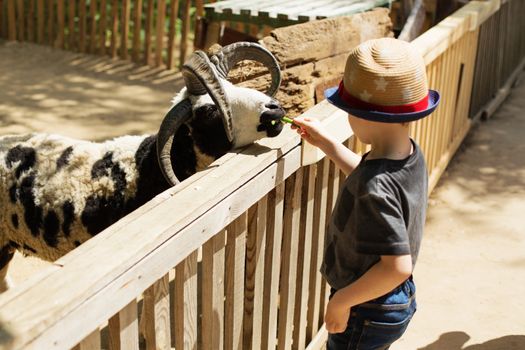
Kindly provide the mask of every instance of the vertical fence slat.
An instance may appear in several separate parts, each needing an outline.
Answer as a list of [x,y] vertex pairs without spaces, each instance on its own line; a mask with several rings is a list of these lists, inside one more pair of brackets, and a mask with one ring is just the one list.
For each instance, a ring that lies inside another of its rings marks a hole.
[[140,58],[141,31],[142,29],[142,9],[143,5],[142,0],[135,0],[134,3],[134,19],[133,26],[134,24],[133,39],[132,58],[134,62],[139,62]]
[[295,293],[296,285],[298,248],[300,211],[301,207],[301,194],[303,174],[303,170],[301,167],[297,172],[286,180],[285,189],[284,228],[283,235],[283,245],[282,249],[283,253],[281,267],[280,300],[278,334],[278,349],[290,349],[292,345],[294,312],[295,304]]
[[90,15],[89,28],[90,32],[89,39],[89,52],[91,53],[95,53],[96,51],[97,39],[97,23],[96,19],[97,13],[97,1],[93,0],[91,0],[90,5]]
[[107,15],[107,5],[106,0],[101,0],[100,5],[100,10],[99,31],[99,53],[103,55],[104,54],[106,53],[106,37]]
[[68,1],[68,29],[69,31],[68,36],[69,50],[73,50],[76,46],[76,42],[75,25],[75,18],[76,14],[75,1]]
[[3,5],[6,3],[5,0],[0,0],[0,37],[5,38],[7,37],[7,29],[6,25],[7,21],[7,17],[5,9],[5,7],[3,7],[8,5]]
[[326,208],[328,189],[328,182],[329,162],[326,157],[316,165],[318,168],[317,172],[314,198],[315,196],[312,230],[312,249],[313,255],[310,270],[308,311],[307,314],[307,339],[310,340],[314,338],[319,328],[320,322],[324,315],[320,315],[321,309],[321,290],[322,278],[319,272],[321,266],[324,247],[324,238],[325,216],[322,208]]
[[163,45],[165,29],[166,0],[158,0],[157,7],[157,12],[156,35],[155,58],[155,66],[161,66],[163,61]]
[[82,54],[86,52],[86,0],[80,0],[79,3],[79,50]]
[[168,41],[167,69],[172,69],[174,65],[175,42],[176,36],[176,26],[178,15],[179,4],[179,0],[172,0],[170,4],[169,28]]
[[244,347],[247,349],[261,349],[261,343],[262,320],[263,298],[263,292],[265,256],[264,252],[266,248],[266,227],[267,197],[265,196],[257,203],[250,208],[248,212],[248,228],[246,256],[245,280],[246,278],[244,305]]
[[304,169],[304,178],[302,188],[299,234],[299,247],[297,263],[298,269],[297,273],[296,292],[295,299],[297,303],[294,314],[293,343],[293,349],[304,349],[306,344],[307,318],[307,314],[309,298],[309,282],[311,265],[312,249],[313,213],[314,210],[316,166],[310,165]]
[[137,309],[137,304],[136,300],[133,300],[114,316],[109,321],[108,329],[109,335],[109,350],[139,350],[138,318]]
[[225,349],[237,349],[242,350],[243,346],[242,329],[243,324],[244,300],[244,270],[247,228],[247,214],[244,213],[227,227],[227,233],[226,258],[225,293]]
[[167,273],[165,276],[157,281],[149,288],[144,292],[144,300],[145,324],[144,322],[145,330],[146,349],[162,349],[171,350],[170,319],[169,281],[169,276]]
[[185,6],[184,4],[184,9],[182,21],[181,41],[180,46],[180,66],[182,66],[185,61],[187,55],[188,49],[188,37],[190,29],[190,16],[191,0],[184,0]]
[[264,300],[263,309],[263,326],[261,340],[261,349],[275,349],[277,337],[277,327],[278,305],[280,269],[281,261],[281,253],[283,226],[284,200],[284,183],[279,183],[276,188],[268,194],[268,202],[267,237],[265,257],[265,270],[264,291],[263,296]]
[[100,331],[97,329],[89,335],[83,340],[81,341],[75,349],[82,350],[100,350],[101,348],[101,338]]
[[120,57],[125,60],[128,59],[128,47],[129,31],[130,9],[130,0],[122,0],[122,9],[121,32],[121,38]]
[[[7,11],[8,33],[8,40],[12,41],[16,40],[16,17],[15,4],[15,0],[8,0],[7,5]],[[39,16],[39,20],[42,21],[42,17]],[[39,2],[40,2],[44,0],[39,0]]]
[[197,250],[188,256],[184,261],[177,265],[174,285],[175,289],[175,311],[174,309],[175,318],[174,322],[175,326],[175,348],[178,350],[192,350],[197,348],[197,321],[198,317],[197,310]]
[[[28,3],[29,9],[28,7],[27,16],[27,37],[28,41],[33,42],[35,41],[34,24],[35,10],[34,12],[35,4],[35,0],[30,0]],[[1,18],[0,16],[0,20],[1,22]]]
[[17,23],[18,27],[17,32],[18,36],[17,38],[19,42],[25,41],[25,26],[24,21],[25,17],[24,0],[18,0],[17,3]]
[[48,10],[46,15],[47,23],[47,33],[48,39],[47,41],[49,45],[53,45],[54,44],[55,36],[55,27],[54,0],[48,0]]
[[117,57],[117,53],[118,31],[118,14],[119,0],[113,0],[112,4],[111,13],[111,36],[110,51],[110,55],[113,59]]
[[145,39],[144,44],[145,42],[144,51],[144,63],[151,66],[151,39],[153,20],[154,8],[154,4],[153,0],[148,0],[146,12]]
[[54,43],[54,47],[57,48],[64,48],[65,23],[65,13],[64,0],[58,0],[57,3],[57,27],[58,25],[56,39]]
[[202,271],[202,348],[206,350],[224,350],[224,290],[225,268],[225,244],[226,232],[224,229],[211,239],[203,246]]

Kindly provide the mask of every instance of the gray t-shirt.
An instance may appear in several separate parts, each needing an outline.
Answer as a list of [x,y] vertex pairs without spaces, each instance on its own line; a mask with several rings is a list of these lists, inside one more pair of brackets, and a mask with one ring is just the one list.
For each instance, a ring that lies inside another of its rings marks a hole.
[[372,266],[379,261],[381,255],[400,255],[411,254],[413,266],[415,265],[420,246],[426,214],[427,200],[428,177],[424,157],[416,143],[412,141],[415,150],[404,160],[378,159],[367,160],[364,155],[358,167],[347,177],[336,202],[325,238],[325,251],[321,272],[332,287],[338,289],[345,287],[359,278]]

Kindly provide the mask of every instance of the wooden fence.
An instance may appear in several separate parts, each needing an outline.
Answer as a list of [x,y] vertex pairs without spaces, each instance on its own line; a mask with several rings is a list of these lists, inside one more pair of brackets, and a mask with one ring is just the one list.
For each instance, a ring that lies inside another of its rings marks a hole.
[[493,113],[509,93],[512,85],[521,69],[515,68],[523,65],[522,60],[525,54],[525,22],[522,18],[525,14],[525,1],[503,1],[500,10],[480,27],[478,54],[476,63],[475,76],[470,109],[470,117],[476,119],[480,117],[487,118]]
[[[318,272],[322,255],[324,232],[342,177],[340,171],[314,148],[302,144],[296,133],[287,129],[278,138],[264,140],[237,153],[230,153],[218,160],[215,166],[195,175],[176,187],[165,192],[56,262],[22,285],[0,296],[0,347],[36,349],[100,349],[102,344],[109,349],[169,349],[173,346],[177,349],[321,349],[327,335],[322,323],[329,289]],[[431,87],[441,92],[443,102],[433,115],[414,124],[411,133],[423,149],[429,168],[432,188],[470,127],[469,111],[480,25],[498,11],[501,2],[493,0],[480,2],[473,1],[415,40],[414,44],[424,56]],[[319,118],[338,139],[358,151],[365,149],[352,136],[343,113],[324,101],[305,113]],[[141,342],[139,334],[139,309],[144,310],[145,339]]]
[[[192,46],[193,32],[195,16],[191,17],[192,0],[80,0],[0,0],[0,38],[38,43],[72,51],[110,56],[114,58],[130,59],[135,62],[152,66],[162,66],[172,70],[184,61]],[[204,12],[203,7],[204,0],[194,0],[196,16],[202,16]]]

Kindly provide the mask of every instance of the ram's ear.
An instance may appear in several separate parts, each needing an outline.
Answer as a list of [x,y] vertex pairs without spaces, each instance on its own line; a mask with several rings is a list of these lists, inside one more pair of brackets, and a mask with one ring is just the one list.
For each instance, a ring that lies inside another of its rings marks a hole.
[[229,101],[225,92],[224,86],[215,67],[210,61],[205,53],[201,51],[195,51],[182,68],[182,74],[186,84],[189,93],[195,95],[201,95],[208,93],[221,112],[226,133],[229,141],[233,143],[234,138],[232,118],[232,114]]
[[174,186],[180,183],[180,182],[176,176],[171,161],[171,150],[174,137],[179,127],[187,121],[192,115],[192,106],[189,99],[184,99],[174,106],[171,109],[166,115],[160,126],[157,137],[157,156],[162,173],[170,185]]

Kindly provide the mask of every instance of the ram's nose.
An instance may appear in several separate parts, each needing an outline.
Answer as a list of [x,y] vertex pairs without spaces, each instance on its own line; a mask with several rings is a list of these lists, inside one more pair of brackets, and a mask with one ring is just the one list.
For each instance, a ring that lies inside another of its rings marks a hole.
[[262,113],[260,120],[261,123],[264,124],[270,123],[270,125],[272,121],[280,121],[280,120],[286,113],[282,107],[281,107],[277,102],[273,101],[268,103],[264,106],[269,109]]

